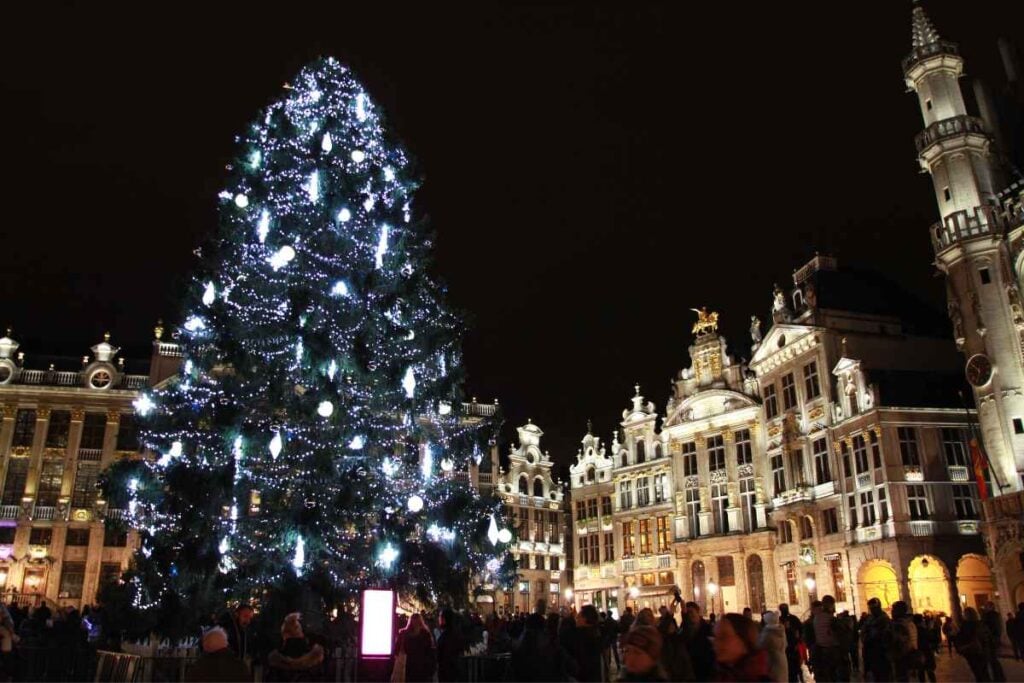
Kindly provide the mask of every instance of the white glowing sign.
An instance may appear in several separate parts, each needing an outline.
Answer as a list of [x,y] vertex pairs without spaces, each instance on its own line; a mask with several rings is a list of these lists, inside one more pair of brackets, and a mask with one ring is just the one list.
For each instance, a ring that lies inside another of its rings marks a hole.
[[362,603],[360,613],[361,635],[361,655],[372,657],[386,657],[392,654],[394,615],[394,592],[387,590],[365,590],[362,595]]

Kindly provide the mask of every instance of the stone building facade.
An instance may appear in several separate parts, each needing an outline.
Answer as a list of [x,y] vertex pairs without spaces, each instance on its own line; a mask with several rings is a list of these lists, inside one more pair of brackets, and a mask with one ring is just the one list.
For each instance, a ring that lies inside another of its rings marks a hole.
[[151,363],[127,362],[117,356],[119,350],[110,343],[109,335],[91,348],[92,354],[79,359],[42,358],[36,363],[19,350],[19,344],[8,334],[0,339],[0,404],[4,408],[0,433],[0,588],[7,597],[27,604],[72,605],[77,607],[94,602],[97,590],[103,581],[117,579],[126,567],[137,540],[135,533],[122,524],[126,510],[111,509],[102,498],[96,483],[103,469],[118,459],[139,457],[133,402],[141,390],[163,379],[178,368],[177,345],[155,341]]
[[573,559],[575,603],[581,604],[594,604],[600,611],[619,610],[620,589],[616,562],[616,549],[614,511],[615,486],[612,479],[613,463],[604,445],[588,429],[575,463],[570,466],[571,510],[571,527],[575,541]]

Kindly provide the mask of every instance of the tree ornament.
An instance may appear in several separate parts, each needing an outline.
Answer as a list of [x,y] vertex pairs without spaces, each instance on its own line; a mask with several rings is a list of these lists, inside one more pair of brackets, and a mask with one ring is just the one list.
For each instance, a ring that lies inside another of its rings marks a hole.
[[410,512],[417,513],[423,509],[424,503],[423,499],[419,495],[415,494],[409,498],[407,506]]
[[207,282],[202,299],[204,305],[208,306],[212,305],[215,299],[215,290],[214,286],[212,282]]
[[273,459],[277,459],[282,450],[283,442],[279,431],[275,431],[269,445],[269,450]]
[[333,414],[334,410],[334,406],[332,402],[325,400],[320,403],[317,409],[318,414],[322,417],[327,418]]

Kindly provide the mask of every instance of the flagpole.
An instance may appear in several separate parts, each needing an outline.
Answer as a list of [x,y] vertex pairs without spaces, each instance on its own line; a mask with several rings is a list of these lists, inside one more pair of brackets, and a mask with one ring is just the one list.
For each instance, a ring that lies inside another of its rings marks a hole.
[[[1001,494],[1005,487],[999,480],[999,476],[997,470],[993,466],[991,461],[987,453],[982,436],[978,428],[968,407],[962,390],[958,390],[958,394],[967,419],[972,437],[977,441],[979,449],[985,461],[987,468],[992,474],[996,486]],[[968,443],[968,455],[970,452],[970,444]]]

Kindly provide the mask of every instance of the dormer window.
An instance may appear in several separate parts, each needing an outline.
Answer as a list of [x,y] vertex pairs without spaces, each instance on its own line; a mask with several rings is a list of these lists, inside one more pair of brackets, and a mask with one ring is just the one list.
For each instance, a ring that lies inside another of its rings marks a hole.
[[539,477],[534,481],[533,490],[533,495],[536,497],[544,497],[544,489],[543,482]]
[[587,471],[587,482],[596,482],[596,471],[594,467],[590,467]]
[[529,495],[529,487],[527,475],[523,474],[519,480],[519,493],[522,495]]
[[638,440],[636,443],[636,460],[637,464],[644,463],[646,458],[645,455],[645,442],[642,440]]

